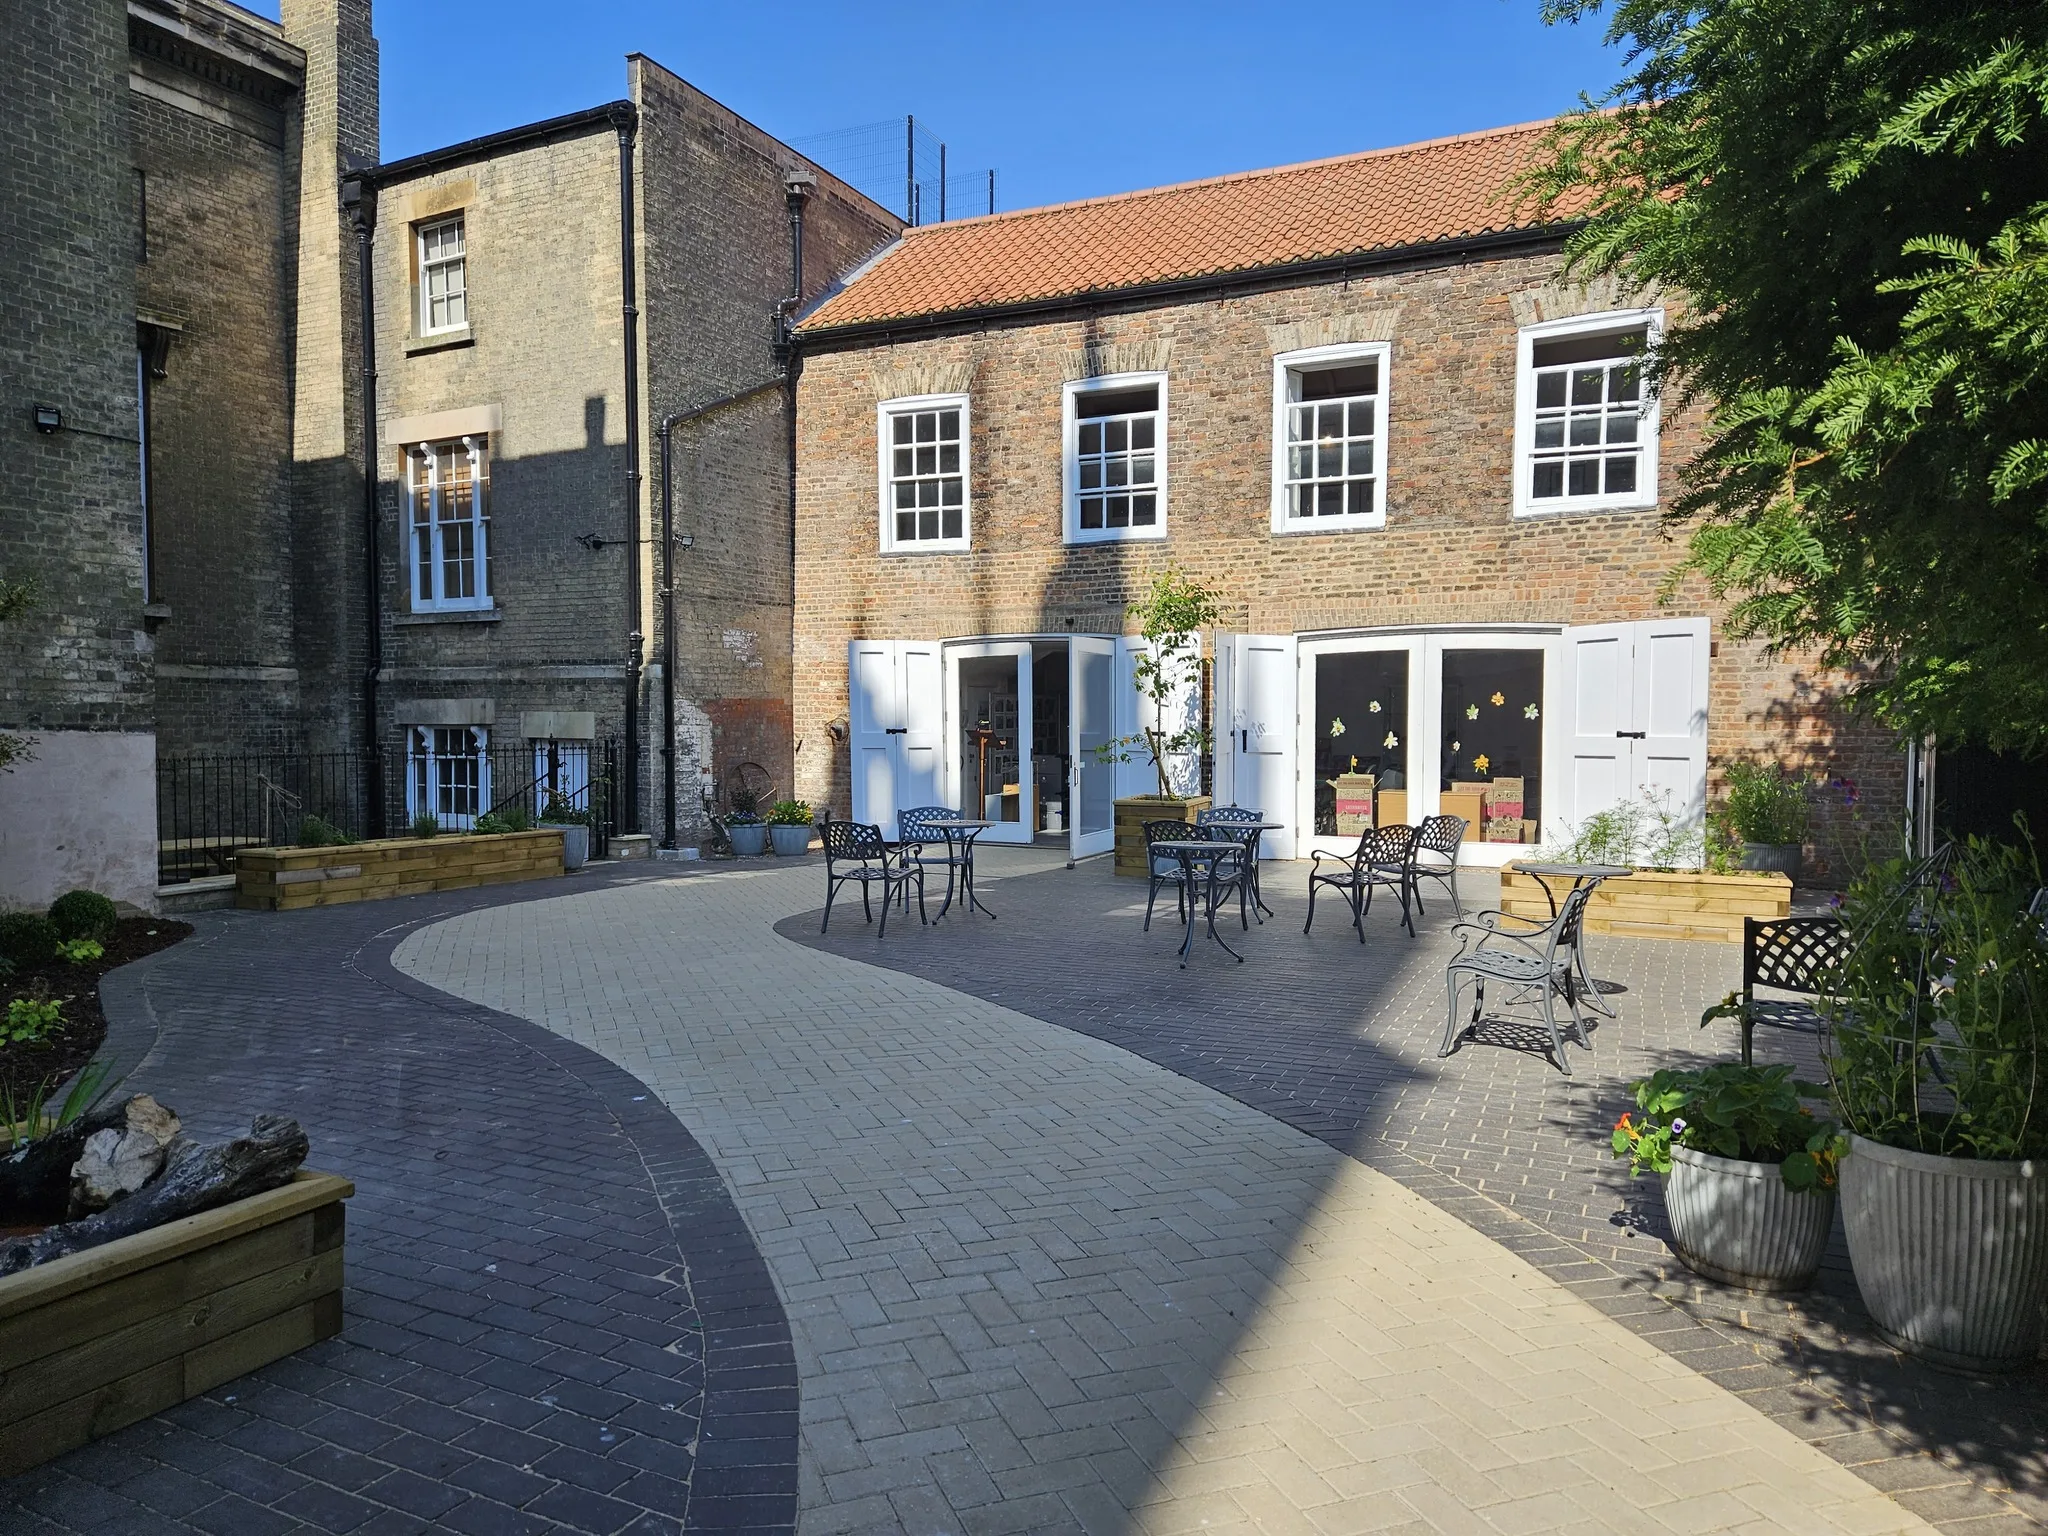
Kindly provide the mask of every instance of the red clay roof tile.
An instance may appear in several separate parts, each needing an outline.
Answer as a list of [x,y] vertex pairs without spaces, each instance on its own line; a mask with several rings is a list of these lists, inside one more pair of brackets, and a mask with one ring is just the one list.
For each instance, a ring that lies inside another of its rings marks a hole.
[[801,322],[799,333],[1070,297],[1543,227],[1532,206],[1518,206],[1510,183],[1530,164],[1549,123],[1540,122],[1084,201],[912,228]]

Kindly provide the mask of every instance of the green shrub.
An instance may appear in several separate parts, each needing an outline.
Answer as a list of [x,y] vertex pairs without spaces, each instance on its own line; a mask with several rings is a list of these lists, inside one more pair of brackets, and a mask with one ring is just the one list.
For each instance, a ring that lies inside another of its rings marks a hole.
[[61,957],[72,964],[86,964],[103,958],[105,953],[104,946],[94,939],[80,938],[61,941],[58,947]]
[[348,834],[323,818],[310,814],[301,819],[298,831],[297,844],[302,847],[346,846],[354,841]]
[[775,803],[767,814],[766,821],[772,825],[796,825],[807,826],[813,823],[813,812],[808,802],[797,800],[783,800]]
[[477,817],[471,829],[474,834],[483,835],[507,833],[515,830],[506,816],[494,811],[487,811]]
[[415,816],[411,823],[411,835],[416,838],[425,839],[440,835],[441,829],[437,817],[431,812],[422,812]]
[[1727,789],[1724,805],[1727,822],[1739,840],[1761,845],[1787,845],[1803,843],[1807,831],[1809,814],[1808,785],[1805,779],[1787,773],[1781,766],[1737,761],[1725,766]]
[[42,914],[30,912],[0,913],[0,955],[19,968],[31,968],[49,963],[56,958],[60,935],[51,920]]
[[565,797],[551,790],[539,821],[544,824],[593,826],[595,819],[592,810],[577,808]]
[[38,1044],[62,1027],[62,1005],[59,1000],[45,997],[18,997],[8,1001],[4,1026],[0,1024],[0,1044]]
[[117,920],[116,907],[108,897],[83,889],[70,891],[56,899],[48,910],[48,917],[60,940],[91,939],[103,942],[113,935]]

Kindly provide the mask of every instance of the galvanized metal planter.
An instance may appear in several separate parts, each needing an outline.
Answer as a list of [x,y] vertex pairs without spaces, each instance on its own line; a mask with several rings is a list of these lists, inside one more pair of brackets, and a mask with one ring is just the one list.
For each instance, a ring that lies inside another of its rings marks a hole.
[[1725,1158],[1674,1145],[1672,1172],[1665,1178],[1665,1198],[1677,1253],[1686,1266],[1711,1279],[1766,1292],[1794,1291],[1808,1287],[1819,1267],[1832,1224],[1834,1197],[1831,1191],[1795,1192],[1785,1187],[1779,1165]]
[[802,857],[807,854],[814,829],[810,823],[794,824],[783,823],[769,825],[770,842],[777,857]]
[[1856,1281],[1879,1334],[1899,1349],[1959,1369],[1993,1374],[2023,1369],[2040,1357],[2048,1292],[2048,1164],[1943,1157],[1889,1147],[1854,1136],[1840,1176],[1845,1226]]

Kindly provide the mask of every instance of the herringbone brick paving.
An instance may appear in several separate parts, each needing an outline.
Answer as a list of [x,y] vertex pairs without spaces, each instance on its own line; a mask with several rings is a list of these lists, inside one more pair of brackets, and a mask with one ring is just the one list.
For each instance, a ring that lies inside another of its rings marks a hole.
[[260,1110],[292,1113],[308,1127],[314,1165],[350,1176],[343,1334],[0,1486],[0,1532],[270,1534],[274,1532],[651,1533],[703,1528],[789,1531],[794,1519],[796,1392],[786,1319],[759,1256],[703,1152],[644,1087],[601,1058],[526,1022],[460,1003],[391,971],[384,957],[410,924],[479,903],[562,889],[554,883],[293,914],[204,914],[194,939],[109,979],[110,1049],[197,1133],[232,1135]]
[[[803,1386],[802,1529],[812,1531],[1520,1530],[1637,1528],[1645,1516],[1698,1529],[1775,1529],[1796,1509],[1806,1529],[1925,1529],[1918,1518],[1414,1192],[1263,1113],[1112,1046],[1021,1013],[1113,939],[1127,964],[1173,972],[1166,935],[1148,952],[1132,920],[1108,915],[1129,893],[1084,869],[991,880],[1002,921],[893,930],[927,941],[1026,943],[1028,963],[985,973],[986,998],[783,942],[768,927],[816,902],[816,867],[715,872],[444,921],[406,940],[395,963],[438,988],[538,1021],[604,1053],[658,1090],[725,1173],[788,1303]],[[1385,1048],[1379,1094],[1412,1091],[1419,1067]],[[1432,1173],[1443,1204],[1486,1198]],[[1240,1018],[1240,1042],[1255,1056],[1260,1011]],[[1037,881],[1057,898],[1027,915],[1023,895]],[[878,954],[855,913],[846,931]]]

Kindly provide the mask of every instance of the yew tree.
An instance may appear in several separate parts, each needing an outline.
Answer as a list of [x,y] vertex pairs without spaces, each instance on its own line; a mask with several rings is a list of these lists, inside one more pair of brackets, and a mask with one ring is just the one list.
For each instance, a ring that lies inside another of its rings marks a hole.
[[1685,471],[1670,516],[1689,527],[1687,566],[1731,602],[1730,629],[1858,671],[1860,699],[1897,728],[2036,754],[2048,748],[2048,2],[2031,0],[1547,0],[1552,22],[1598,22],[1626,55],[1625,79],[1552,130],[1544,162],[1521,189],[1583,222],[1569,238],[1568,258],[1577,277],[1609,276],[1681,297],[1652,370],[1657,388],[1705,407],[1707,446]]

